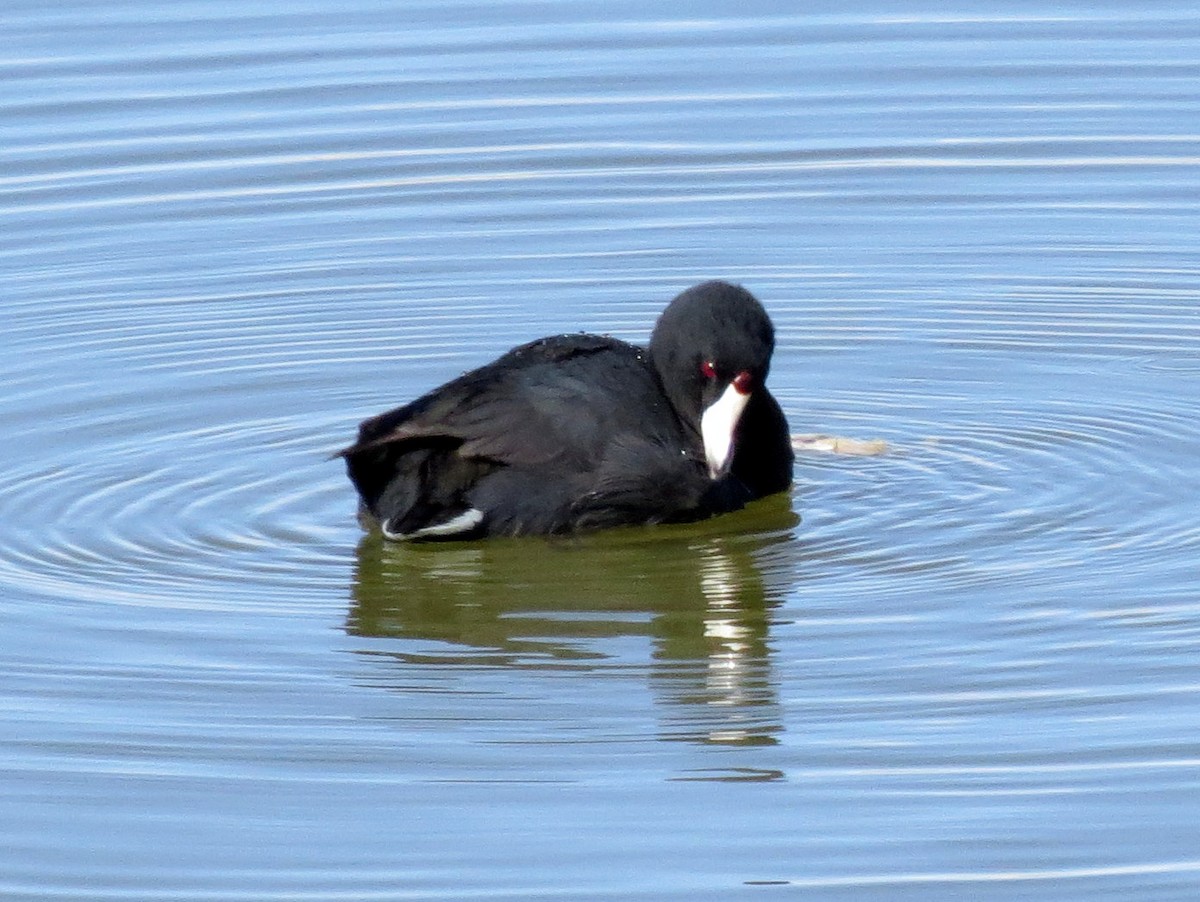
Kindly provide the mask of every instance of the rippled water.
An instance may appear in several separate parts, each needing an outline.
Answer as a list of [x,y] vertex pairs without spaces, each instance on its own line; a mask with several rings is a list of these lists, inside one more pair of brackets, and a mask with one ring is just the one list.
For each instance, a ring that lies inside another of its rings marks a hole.
[[[7,4],[0,36],[0,335],[0,604],[0,895],[13,899],[788,898],[1190,900],[1200,895],[1200,524],[1200,88],[1200,17],[1189,4],[870,4],[787,13],[769,4],[701,4],[677,11],[626,3],[130,3]],[[772,385],[796,430],[886,439],[892,451],[875,459],[802,454],[793,493],[712,523],[566,539],[388,548],[357,530],[351,489],[327,454],[346,442],[357,422],[536,335],[587,328],[641,341],[666,300],[694,280],[737,279],[766,301],[780,332]]]

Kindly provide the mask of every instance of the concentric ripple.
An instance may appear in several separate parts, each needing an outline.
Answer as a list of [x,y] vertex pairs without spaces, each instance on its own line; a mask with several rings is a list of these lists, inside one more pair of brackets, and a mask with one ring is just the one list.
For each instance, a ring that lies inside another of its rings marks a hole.
[[[895,432],[890,456],[866,461],[835,461],[811,455],[802,457],[799,475],[814,506],[801,505],[813,538],[813,552],[866,568],[859,578],[885,580],[915,568],[941,587],[1001,580],[1011,588],[1029,581],[1064,585],[1067,569],[1075,592],[1153,574],[1159,582],[1173,569],[1182,588],[1190,575],[1184,561],[1200,547],[1200,531],[1188,516],[1187,491],[1197,480],[1188,450],[1200,442],[1200,420],[1194,395],[1132,399],[1112,400],[1122,388],[1114,385],[1100,403],[996,401],[928,420],[914,408],[938,399],[890,395],[886,402],[912,411]],[[837,421],[849,427],[878,418],[878,399],[840,395],[822,400],[822,406],[838,406]],[[841,475],[830,489],[830,470]]]
[[[1200,319],[1195,190],[1200,161],[1196,12],[1173,4],[861,5],[827,10],[539,2],[63,3],[6,5],[0,71],[0,342],[0,678],[1,895],[53,899],[548,898],[742,899],[785,884],[820,897],[1177,900],[1195,896],[1198,764]],[[778,327],[771,383],[796,430],[887,440],[883,457],[799,456],[793,494],[713,522],[568,540],[393,548],[361,535],[337,450],[359,422],[535,336],[584,329],[642,341],[670,295],[705,277],[741,281],[765,301]]]
[[[123,379],[120,389],[102,380],[48,389],[58,373],[24,369],[11,418],[21,449],[38,449],[0,476],[0,512],[12,528],[0,561],[7,578],[55,594],[195,604],[199,584],[249,582],[255,592],[281,599],[336,584],[337,563],[356,534],[347,521],[352,497],[330,452],[349,439],[356,418],[412,395],[508,343],[477,327],[504,323],[504,309],[479,308],[472,299],[427,299],[410,307],[420,318],[396,322],[384,300],[357,307],[358,321],[333,321],[316,306],[256,300],[253,315],[240,297],[148,305],[137,315],[91,306],[77,310],[71,340],[88,369]],[[867,392],[832,385],[817,399],[796,388],[807,379],[799,365],[781,367],[773,381],[795,427],[888,438],[892,451],[868,462],[802,454],[796,507],[805,516],[806,555],[839,572],[853,567],[855,591],[872,591],[904,572],[944,589],[1003,580],[1007,585],[1063,580],[1063,568],[1072,569],[1078,588],[1174,567],[1200,544],[1200,532],[1185,515],[1184,487],[1194,480],[1189,450],[1200,439],[1192,370],[1148,368],[1140,362],[1106,365],[1085,380],[1056,385],[1039,362],[1006,374],[1007,385],[950,394],[926,380],[880,381]],[[14,333],[31,348],[61,328],[60,320],[29,307]],[[306,397],[310,410],[266,413],[280,387],[290,386],[288,403]],[[643,339],[631,323],[652,320],[639,301],[634,311],[612,317],[631,324],[625,334]],[[501,330],[515,336],[537,332],[515,312]],[[306,317],[322,324],[316,333],[290,337],[287,330]],[[203,310],[209,318],[202,329],[176,331]],[[943,366],[960,368],[968,352],[954,350]],[[396,378],[377,389],[370,367]],[[802,308],[783,309],[783,330]],[[1178,390],[1162,394],[1166,377],[1178,381]]]
[[[7,470],[0,482],[0,511],[11,528],[0,562],[6,581],[57,597],[172,606],[237,604],[243,592],[254,596],[255,604],[295,602],[299,591],[332,591],[345,582],[336,566],[345,550],[335,511],[346,504],[319,453],[333,424],[315,424],[294,417],[230,423],[209,429],[89,444],[86,454],[49,459]],[[274,454],[274,465],[264,464],[263,453]]]

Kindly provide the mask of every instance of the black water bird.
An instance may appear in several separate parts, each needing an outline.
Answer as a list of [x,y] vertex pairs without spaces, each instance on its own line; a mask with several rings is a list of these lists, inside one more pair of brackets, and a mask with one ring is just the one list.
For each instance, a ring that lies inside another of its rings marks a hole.
[[712,280],[678,294],[658,319],[647,348],[593,334],[555,335],[517,347],[490,364],[467,373],[408,404],[362,422],[356,443],[340,452],[361,499],[360,519],[393,540],[465,539],[501,535],[556,534],[616,526],[695,520],[740,508],[749,501],[787,489],[791,484],[793,455],[786,418],[765,385],[774,344],[774,328],[762,305],[745,288]]

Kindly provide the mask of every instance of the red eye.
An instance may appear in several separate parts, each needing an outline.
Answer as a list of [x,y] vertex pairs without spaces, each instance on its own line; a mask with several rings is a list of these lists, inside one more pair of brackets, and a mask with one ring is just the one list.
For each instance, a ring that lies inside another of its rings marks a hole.
[[745,370],[738,373],[734,378],[731,383],[737,392],[743,395],[747,395],[752,391],[754,380],[750,372]]
[[700,364],[700,370],[701,374],[705,379],[712,380],[716,379],[717,373],[714,363],[711,361],[705,361]]

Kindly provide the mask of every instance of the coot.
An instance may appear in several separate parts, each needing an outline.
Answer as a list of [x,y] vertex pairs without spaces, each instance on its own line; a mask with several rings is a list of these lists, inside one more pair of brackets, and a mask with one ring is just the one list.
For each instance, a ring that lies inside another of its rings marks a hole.
[[393,540],[431,540],[562,533],[624,525],[695,520],[737,509],[750,500],[787,489],[791,483],[793,455],[786,418],[765,385],[774,343],[774,327],[760,303],[745,288],[712,280],[685,290],[670,303],[655,325],[648,348],[590,334],[552,336],[527,343],[401,407],[362,422],[356,442],[340,453],[361,499],[360,518]]

